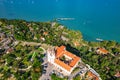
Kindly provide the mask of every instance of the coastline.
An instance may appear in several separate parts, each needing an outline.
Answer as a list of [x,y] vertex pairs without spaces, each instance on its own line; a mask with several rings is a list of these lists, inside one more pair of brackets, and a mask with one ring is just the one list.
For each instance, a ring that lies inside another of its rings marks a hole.
[[[13,62],[14,65],[10,64],[6,65],[3,63],[1,63],[0,64],[3,64],[2,69],[2,73],[5,74],[4,72],[5,72],[4,66],[8,67],[9,69],[9,65],[13,65],[11,66],[14,67],[15,65],[13,59],[14,58],[15,60],[16,58],[16,56],[20,56],[17,59],[19,62],[19,59],[24,58],[22,59],[24,62],[24,59],[27,60],[26,57],[24,56],[28,56],[27,58],[29,58],[31,53],[31,50],[33,50],[32,52],[36,51],[36,49],[38,50],[42,50],[38,48],[41,46],[34,45],[37,47],[30,46],[32,47],[30,48],[31,47],[27,44],[27,45],[21,43],[17,43],[19,45],[16,45],[16,42],[20,41],[27,42],[27,43],[31,42],[30,44],[37,44],[37,43],[50,45],[51,46],[58,46],[65,45],[67,50],[73,53],[81,58],[85,63],[90,65],[93,69],[100,74],[100,76],[103,80],[110,79],[116,79],[116,77],[114,77],[114,74],[118,72],[120,67],[118,63],[116,63],[119,62],[120,48],[120,44],[114,41],[106,41],[96,42],[83,40],[83,36],[81,32],[79,31],[68,29],[67,27],[63,27],[62,25],[58,23],[46,22],[35,22],[31,21],[31,22],[23,20],[19,20],[13,19],[15,20],[0,19],[0,33],[2,42],[4,42],[4,43],[0,45],[3,47],[2,50],[2,54],[3,54],[7,55],[6,57],[2,57],[2,62],[4,61],[4,59],[6,62],[9,60],[5,60],[5,59],[10,59],[9,61],[10,61],[9,63]],[[34,67],[36,66],[36,69],[33,69],[38,72],[39,72],[36,77],[31,77],[33,78],[37,78],[41,75],[39,73],[43,74],[39,71],[42,70],[39,68],[38,70],[38,66],[41,66],[41,64],[39,61],[34,61],[35,63],[40,65],[33,65]],[[13,46],[12,49],[13,50],[9,49],[10,50],[6,49],[6,45],[9,48],[9,47]],[[106,69],[105,68],[111,68],[114,70],[109,70],[109,71]],[[31,66],[25,62],[25,61],[24,65]],[[15,69],[15,73],[13,74],[18,74],[18,73]],[[33,53],[37,56],[39,54],[37,53]],[[31,60],[29,59],[30,61],[26,61],[28,62],[31,64]],[[104,73],[108,71],[111,74]],[[13,55],[11,55],[7,53],[11,53]],[[20,53],[20,55],[16,55],[18,53]],[[24,74],[20,74],[23,76],[24,76]],[[11,52],[8,51],[13,51],[13,53]],[[16,77],[16,76],[14,77],[19,78],[21,77]],[[43,57],[42,53],[41,56],[42,57]],[[1,78],[4,78],[4,76],[2,75],[3,77]],[[28,72],[31,73],[32,71]],[[25,54],[23,52],[24,50]],[[8,55],[10,57],[7,57]],[[10,45],[12,46],[8,46],[9,45]],[[106,63],[108,64],[103,64]],[[11,72],[11,67],[10,70]],[[5,55],[1,55],[3,56]],[[11,56],[12,58],[10,58]],[[38,60],[38,58],[36,59]],[[116,62],[114,61],[118,61]],[[27,69],[26,67],[25,69]],[[104,72],[103,70],[104,69]]]
[[[67,27],[68,29],[71,29],[71,30],[79,30],[83,35],[83,39],[87,41],[98,42],[98,40],[96,40],[97,38],[102,39],[106,41],[107,40],[107,41],[115,41],[120,43],[120,39],[117,36],[114,36],[114,34],[110,34],[108,33],[106,34],[104,32],[102,33],[102,31],[96,32],[96,31],[94,31],[88,28],[89,27],[89,25],[85,26],[84,25],[80,25],[80,24],[77,25],[77,24],[74,25],[73,23],[75,23],[74,20],[73,21],[57,21],[59,23]],[[96,30],[96,27],[94,27],[95,29]],[[77,26],[80,26],[80,27],[77,27]],[[91,26],[90,26],[91,27]],[[99,33],[99,34],[98,33]],[[101,34],[100,33],[101,33]],[[108,35],[109,34],[109,35]],[[113,38],[114,37],[114,38]]]
[[[95,39],[98,39],[96,38],[102,39],[106,41],[115,41],[119,43],[120,43],[120,39],[114,39],[111,37],[110,36],[110,35],[114,36],[112,35],[114,34],[110,34],[109,37],[107,36],[102,35],[104,34],[100,34],[96,33],[98,34],[95,33],[94,35],[93,31],[90,30],[86,28],[85,30],[84,26],[82,27],[81,25],[81,30],[79,27],[73,26],[75,27],[71,26],[74,25],[69,23],[74,22],[74,20],[64,20],[66,21],[63,20],[61,21],[55,21],[56,22],[60,24],[65,26],[66,27],[71,30],[76,30],[81,32],[83,36],[83,39],[87,41],[98,42],[100,41]],[[0,18],[1,19],[15,20],[24,20],[30,22],[50,22],[54,21],[54,20],[55,19],[49,20],[34,20],[28,19],[16,18],[18,19],[12,18]],[[117,37],[116,35],[115,37]],[[71,19],[71,18],[70,17],[70,19]],[[100,32],[99,31],[99,33],[100,33]],[[88,34],[89,34],[89,35],[88,36]]]

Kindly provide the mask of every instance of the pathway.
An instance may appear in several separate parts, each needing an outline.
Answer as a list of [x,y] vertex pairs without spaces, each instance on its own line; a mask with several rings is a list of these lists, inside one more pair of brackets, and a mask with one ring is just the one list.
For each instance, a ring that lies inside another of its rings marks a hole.
[[32,66],[31,65],[26,68],[24,69],[19,69],[17,70],[24,71],[29,70]]

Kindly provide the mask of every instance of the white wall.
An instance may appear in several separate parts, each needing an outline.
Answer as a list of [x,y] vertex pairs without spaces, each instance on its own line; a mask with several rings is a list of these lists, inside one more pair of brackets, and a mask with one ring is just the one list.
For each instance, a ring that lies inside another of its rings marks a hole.
[[56,66],[55,67],[59,68],[63,71],[65,71],[63,72],[67,74],[65,75],[70,75],[71,73],[72,72],[65,70],[67,69],[62,68],[61,66],[55,63],[52,63]]

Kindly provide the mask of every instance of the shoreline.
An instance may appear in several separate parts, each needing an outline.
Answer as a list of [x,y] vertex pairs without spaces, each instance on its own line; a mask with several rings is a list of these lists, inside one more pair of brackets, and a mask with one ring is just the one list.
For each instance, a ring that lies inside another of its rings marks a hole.
[[[85,32],[81,30],[72,28],[68,26],[65,25],[68,25],[61,22],[63,21],[54,21],[57,22],[59,24],[60,24],[71,30],[77,31],[76,30],[81,32],[83,36],[83,40],[87,41],[90,42],[88,41],[95,42],[99,42],[99,41],[95,39],[99,37],[101,39],[103,39],[103,41],[114,41],[120,43],[120,41],[119,40],[111,39],[107,39],[107,36],[106,38],[102,38],[106,36],[91,36],[87,34],[85,34]],[[31,20],[27,19],[29,20],[25,19],[21,19],[17,18],[19,19],[16,19],[12,18],[14,19],[6,18],[0,18],[1,19],[14,20],[22,20],[28,22],[53,22],[54,20],[55,19],[51,20],[45,20],[47,21],[41,20]],[[69,19],[69,21],[70,21],[70,20]]]

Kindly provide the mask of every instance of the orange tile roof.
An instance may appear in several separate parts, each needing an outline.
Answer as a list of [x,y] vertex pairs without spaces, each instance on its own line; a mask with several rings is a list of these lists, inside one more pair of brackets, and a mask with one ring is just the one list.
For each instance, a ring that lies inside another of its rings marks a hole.
[[76,57],[77,56],[67,51],[65,51],[64,54],[72,58]]
[[47,35],[48,35],[48,32],[45,32],[42,34]]
[[92,78],[92,80],[99,80],[99,78],[94,74],[90,71],[88,72],[88,76]]
[[107,50],[103,48],[99,48],[98,50],[102,53],[107,54],[109,52]]
[[56,56],[57,58],[61,56],[62,54],[63,56],[63,51],[65,50],[65,46],[60,46],[62,47],[58,47],[56,51]]
[[57,59],[55,59],[55,63],[59,65],[63,68],[64,68],[68,71],[72,70],[71,69],[71,67],[63,62]]
[[[65,46],[60,46],[62,47],[58,47],[56,51],[56,59],[55,64],[57,61],[57,65],[58,64],[64,68],[69,71],[70,68],[75,66],[78,61],[79,63],[80,58],[73,54],[65,50]],[[72,60],[68,65],[58,59],[64,55],[64,54],[71,58],[72,58]],[[63,63],[64,63],[64,64],[63,65]],[[66,67],[66,65],[67,65],[67,66]]]
[[75,57],[74,60],[73,59],[69,65],[72,67],[76,65],[76,63],[81,59],[79,57]]
[[78,41],[74,41],[76,42],[73,42],[75,46],[80,46],[80,43]]

